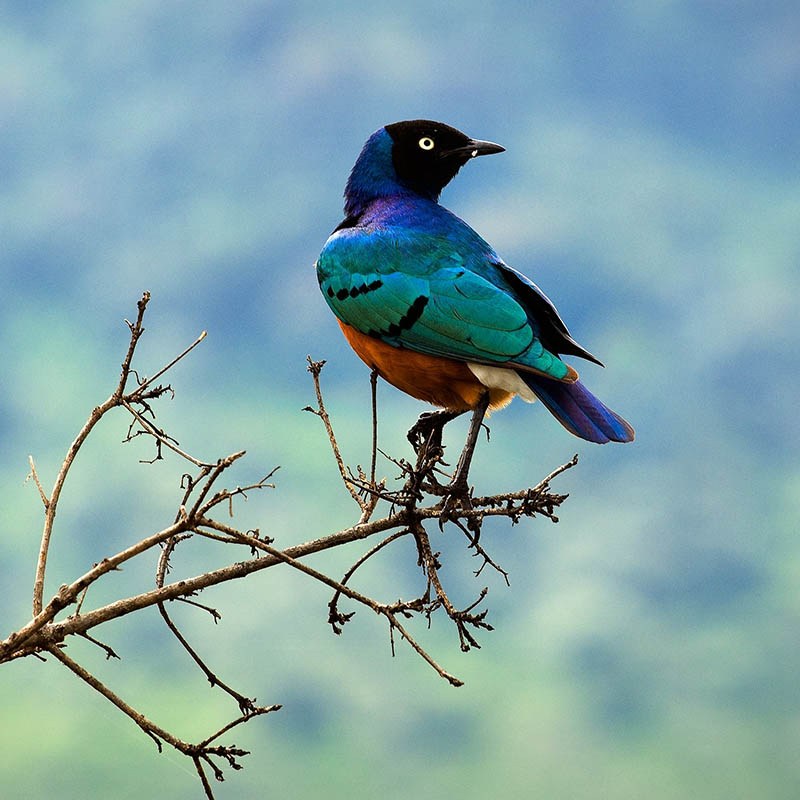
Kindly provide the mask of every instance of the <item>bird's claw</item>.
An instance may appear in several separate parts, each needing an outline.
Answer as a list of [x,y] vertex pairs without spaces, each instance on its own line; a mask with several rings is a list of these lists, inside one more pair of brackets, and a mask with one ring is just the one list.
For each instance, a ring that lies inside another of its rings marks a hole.
[[437,412],[427,412],[422,414],[406,435],[414,451],[418,456],[423,447],[429,448],[432,446],[437,448],[441,448],[442,429],[437,416]]
[[446,410],[423,412],[416,422],[408,432],[407,438],[418,457],[422,450],[442,450],[442,432],[445,424],[458,416],[460,412]]

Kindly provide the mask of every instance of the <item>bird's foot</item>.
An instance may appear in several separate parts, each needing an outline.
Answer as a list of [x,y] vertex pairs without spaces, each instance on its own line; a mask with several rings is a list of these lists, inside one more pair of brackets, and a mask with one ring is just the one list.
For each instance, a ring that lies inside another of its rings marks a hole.
[[457,412],[446,411],[435,411],[422,413],[417,421],[407,433],[407,437],[416,454],[419,455],[421,448],[441,448],[442,431],[445,424],[456,417]]

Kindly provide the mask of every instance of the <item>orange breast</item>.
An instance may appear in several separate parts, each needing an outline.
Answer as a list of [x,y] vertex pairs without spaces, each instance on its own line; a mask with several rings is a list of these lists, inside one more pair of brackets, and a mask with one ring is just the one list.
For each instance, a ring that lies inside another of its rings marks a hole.
[[[464,362],[442,357],[429,355],[389,345],[376,338],[365,335],[339,320],[339,324],[348,342],[359,357],[371,368],[376,369],[382,378],[400,390],[420,400],[454,411],[464,411],[475,408],[485,388],[472,373]],[[502,408],[513,398],[513,393],[500,389],[490,389],[490,409]]]

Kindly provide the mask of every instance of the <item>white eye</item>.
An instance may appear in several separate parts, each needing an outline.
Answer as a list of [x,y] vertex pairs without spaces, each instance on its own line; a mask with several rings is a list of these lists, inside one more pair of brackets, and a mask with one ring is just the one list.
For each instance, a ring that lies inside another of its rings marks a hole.
[[434,147],[434,142],[432,138],[428,137],[424,137],[419,140],[418,144],[421,149],[431,151]]

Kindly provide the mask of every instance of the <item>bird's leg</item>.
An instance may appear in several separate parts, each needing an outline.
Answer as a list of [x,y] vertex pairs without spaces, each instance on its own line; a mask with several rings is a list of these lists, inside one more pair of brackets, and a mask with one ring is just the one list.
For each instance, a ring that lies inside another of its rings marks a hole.
[[467,439],[459,461],[456,473],[450,486],[460,485],[466,488],[468,474],[478,437],[489,403],[489,391],[484,391],[481,396],[477,405],[474,410]]
[[377,369],[373,368],[370,375],[372,408],[372,447],[371,458],[370,481],[371,486],[375,487],[376,458],[377,452],[377,435],[378,429],[377,406],[377,380],[379,376]]
[[489,403],[489,392],[484,390],[474,410],[467,439],[459,460],[455,474],[447,488],[440,518],[440,525],[450,516],[455,502],[460,501],[467,508],[471,507],[469,496],[468,474],[478,437]]

